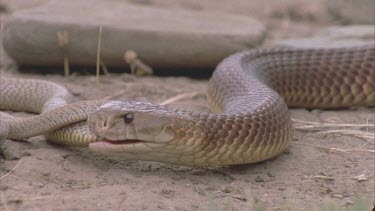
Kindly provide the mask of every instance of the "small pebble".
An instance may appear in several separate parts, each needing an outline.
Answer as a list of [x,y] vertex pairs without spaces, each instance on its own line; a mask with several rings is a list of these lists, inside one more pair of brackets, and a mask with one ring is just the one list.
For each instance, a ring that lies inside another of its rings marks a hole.
[[273,173],[268,172],[267,175],[272,178],[276,177],[274,176],[276,175],[271,174]]
[[262,177],[258,176],[255,178],[256,183],[257,182],[264,182],[264,179]]

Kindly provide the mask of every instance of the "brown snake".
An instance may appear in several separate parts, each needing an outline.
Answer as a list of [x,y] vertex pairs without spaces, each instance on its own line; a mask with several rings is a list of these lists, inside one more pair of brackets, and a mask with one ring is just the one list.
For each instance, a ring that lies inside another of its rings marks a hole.
[[247,51],[232,55],[219,64],[209,82],[208,94],[210,106],[215,113],[199,113],[170,108],[143,102],[97,101],[86,101],[69,104],[70,93],[61,86],[45,81],[2,78],[0,87],[0,109],[21,110],[42,113],[36,116],[27,118],[14,118],[2,112],[1,116],[0,134],[11,139],[26,138],[45,133],[52,142],[75,146],[87,146],[94,151],[103,154],[120,156],[130,159],[149,160],[182,165],[205,166],[252,163],[268,159],[281,153],[287,146],[291,139],[292,127],[287,107],[322,108],[332,108],[358,106],[375,106],[375,46],[366,46],[346,48],[324,49],[273,48]]

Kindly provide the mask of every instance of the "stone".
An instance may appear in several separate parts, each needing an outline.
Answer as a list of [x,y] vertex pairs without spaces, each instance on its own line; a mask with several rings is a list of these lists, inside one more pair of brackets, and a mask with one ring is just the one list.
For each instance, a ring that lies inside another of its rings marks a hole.
[[64,51],[58,44],[57,34],[66,31],[68,35],[67,53],[70,65],[87,66],[96,66],[96,59],[99,27],[102,26],[101,59],[106,66],[113,67],[127,66],[123,57],[126,50],[134,50],[142,61],[153,68],[164,68],[168,69],[181,68],[213,68],[225,57],[233,53],[257,46],[261,44],[265,35],[265,27],[258,21],[249,17],[222,13],[213,13],[182,10],[169,10],[148,6],[134,5],[113,0],[102,1],[98,0],[69,0],[53,0],[38,7],[17,11],[10,16],[3,29],[3,44],[6,51],[20,66],[28,65],[45,66],[63,66]]
[[330,47],[345,47],[365,45],[370,44],[374,44],[374,36],[375,38],[374,26],[370,25],[352,25],[350,26],[340,26],[330,27],[322,30],[317,33],[312,37],[308,38],[296,39],[284,40],[278,44],[284,46],[301,47],[307,48]]

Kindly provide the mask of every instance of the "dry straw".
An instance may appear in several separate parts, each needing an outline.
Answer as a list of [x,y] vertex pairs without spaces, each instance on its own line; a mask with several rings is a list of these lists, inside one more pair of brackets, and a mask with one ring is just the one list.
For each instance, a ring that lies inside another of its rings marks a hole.
[[59,46],[63,49],[63,53],[64,59],[63,58],[64,66],[64,74],[66,77],[70,75],[69,60],[68,44],[69,42],[69,35],[67,31],[59,31],[57,34]]

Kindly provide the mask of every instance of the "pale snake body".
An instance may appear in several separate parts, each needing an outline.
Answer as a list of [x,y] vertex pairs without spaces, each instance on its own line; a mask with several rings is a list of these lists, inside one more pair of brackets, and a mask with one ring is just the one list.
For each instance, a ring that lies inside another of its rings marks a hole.
[[183,165],[206,166],[251,163],[268,159],[281,153],[287,146],[291,139],[292,127],[287,107],[324,108],[333,108],[357,106],[375,106],[375,46],[362,46],[349,48],[317,49],[273,48],[248,51],[232,55],[219,64],[210,80],[208,94],[210,107],[219,114],[199,113],[169,108],[148,103],[111,101],[102,100],[81,102],[70,104],[70,94],[64,87],[45,81],[2,78],[0,86],[0,109],[29,111],[43,114],[28,118],[13,118],[3,113],[1,115],[0,133],[11,139],[19,139],[44,134],[53,142],[74,146],[89,146],[93,151],[108,155],[118,155],[130,159],[150,160]]

